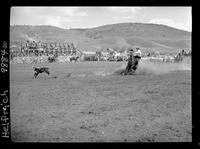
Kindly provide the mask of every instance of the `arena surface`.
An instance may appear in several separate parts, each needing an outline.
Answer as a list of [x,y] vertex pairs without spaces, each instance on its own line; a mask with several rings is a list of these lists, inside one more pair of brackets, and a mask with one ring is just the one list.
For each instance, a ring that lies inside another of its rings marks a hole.
[[51,73],[49,77],[47,74],[39,74],[37,78],[32,77],[34,73],[32,68],[33,64],[10,64],[10,93],[11,115],[11,137],[13,142],[192,142],[191,103],[191,68],[181,64],[143,63],[142,61],[135,75],[131,76],[122,76],[118,73],[125,67],[126,62],[78,62],[76,63],[64,63],[38,64],[34,66],[48,66]]

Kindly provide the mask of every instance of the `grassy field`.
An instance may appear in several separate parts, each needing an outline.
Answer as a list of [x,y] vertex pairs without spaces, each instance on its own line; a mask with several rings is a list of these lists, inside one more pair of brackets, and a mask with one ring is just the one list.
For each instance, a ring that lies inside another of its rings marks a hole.
[[134,76],[122,76],[118,74],[125,66],[127,62],[79,62],[75,63],[66,63],[60,64],[56,63],[48,64],[39,64],[36,66],[46,66],[50,67],[51,75],[41,74],[36,78],[33,77],[32,64],[10,64],[10,93],[11,115],[11,137],[13,142],[192,142],[191,107],[191,72],[189,68],[181,64],[175,64],[149,63],[141,62],[139,68]]

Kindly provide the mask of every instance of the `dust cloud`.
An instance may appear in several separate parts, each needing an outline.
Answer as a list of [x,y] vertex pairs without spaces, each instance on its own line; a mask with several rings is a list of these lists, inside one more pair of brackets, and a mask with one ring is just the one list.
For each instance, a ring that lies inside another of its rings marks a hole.
[[137,70],[139,74],[162,74],[172,72],[174,71],[187,70],[191,71],[191,62],[186,60],[182,61],[184,62],[178,63],[164,63],[154,62],[144,61],[140,61],[139,65],[138,70]]
[[[141,60],[139,63],[138,69],[136,71],[135,75],[140,75],[159,74],[163,74],[175,71],[186,70],[191,71],[191,60],[187,59],[186,59],[179,63],[171,63],[157,62],[153,62]],[[123,65],[116,70],[115,70],[113,74],[122,75],[125,70],[126,66],[124,63]]]

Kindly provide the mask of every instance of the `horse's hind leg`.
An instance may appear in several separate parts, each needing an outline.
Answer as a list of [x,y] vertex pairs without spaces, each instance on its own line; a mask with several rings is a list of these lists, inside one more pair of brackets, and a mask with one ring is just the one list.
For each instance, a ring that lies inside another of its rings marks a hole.
[[37,77],[38,73],[36,71],[34,74],[35,79]]

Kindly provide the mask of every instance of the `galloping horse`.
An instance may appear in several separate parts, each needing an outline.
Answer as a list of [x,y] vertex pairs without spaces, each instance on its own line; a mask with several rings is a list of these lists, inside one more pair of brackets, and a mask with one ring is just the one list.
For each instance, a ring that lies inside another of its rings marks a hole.
[[137,68],[138,68],[139,60],[142,58],[139,56],[130,56],[129,61],[128,59],[128,63],[125,70],[124,75],[133,74],[134,74]]

